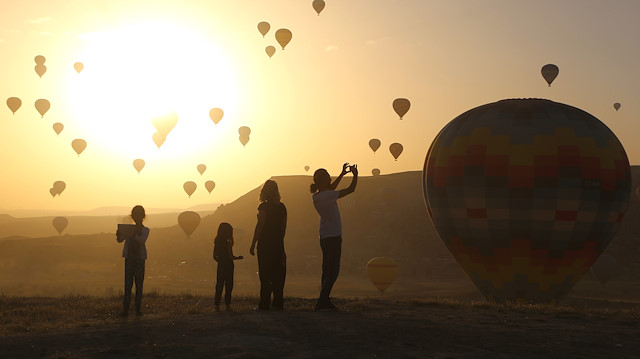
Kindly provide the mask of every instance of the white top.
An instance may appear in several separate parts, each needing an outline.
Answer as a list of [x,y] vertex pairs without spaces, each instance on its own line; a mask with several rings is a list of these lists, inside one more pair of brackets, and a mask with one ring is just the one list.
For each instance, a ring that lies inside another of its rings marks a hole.
[[340,192],[332,190],[327,190],[319,192],[313,194],[313,203],[316,210],[320,216],[319,234],[321,239],[325,238],[341,236],[342,234],[342,230],[341,219],[337,202],[337,200]]
[[[133,238],[139,243],[140,247],[140,259],[147,259],[147,255],[146,242],[148,238],[150,231],[148,227],[144,226],[143,227],[140,235],[135,235]],[[122,257],[127,258],[128,248],[128,242],[125,237],[118,238],[119,243],[120,242],[124,241]]]

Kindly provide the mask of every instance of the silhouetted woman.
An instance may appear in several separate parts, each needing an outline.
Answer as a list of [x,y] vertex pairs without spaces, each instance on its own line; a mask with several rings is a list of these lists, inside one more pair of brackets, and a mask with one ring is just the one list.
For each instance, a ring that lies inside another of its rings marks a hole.
[[[337,199],[345,196],[355,191],[357,183],[358,174],[357,165],[350,166],[347,162],[343,166],[341,173],[332,184],[330,174],[323,168],[316,170],[314,174],[314,182],[310,187],[314,206],[320,217],[319,231],[320,243],[323,257],[321,285],[321,292],[315,307],[316,310],[325,309],[338,309],[330,302],[330,293],[339,273],[340,265],[342,234],[342,228],[340,215],[337,203]],[[335,190],[344,175],[350,172],[354,175],[349,187],[336,192]]]
[[[279,190],[276,182],[268,179],[261,190],[259,199],[261,203],[258,208],[257,222],[250,250],[251,255],[255,254],[254,250],[257,242],[259,274],[261,284],[258,310],[268,310],[272,308],[278,310],[283,310],[283,293],[286,271],[286,257],[284,247],[284,241],[287,219],[287,211],[285,206],[281,201]],[[273,292],[273,302],[271,297]]]
[[214,304],[216,312],[220,310],[220,305],[223,288],[225,291],[225,304],[227,312],[231,310],[231,295],[233,287],[234,273],[234,265],[233,260],[242,259],[242,255],[237,257],[233,255],[232,248],[234,243],[233,236],[233,227],[228,223],[224,222],[219,225],[216,237],[214,241],[213,259],[218,263],[217,268],[217,280],[215,288]]
[[124,241],[123,252],[122,256],[125,258],[125,270],[123,310],[120,316],[127,317],[131,299],[131,292],[134,281],[136,288],[135,298],[136,316],[142,316],[141,306],[145,271],[145,263],[147,256],[146,242],[148,238],[150,230],[142,224],[145,217],[145,210],[141,205],[136,205],[131,212],[131,217],[135,223],[135,229],[134,233],[128,236],[118,231],[116,233],[118,243]]

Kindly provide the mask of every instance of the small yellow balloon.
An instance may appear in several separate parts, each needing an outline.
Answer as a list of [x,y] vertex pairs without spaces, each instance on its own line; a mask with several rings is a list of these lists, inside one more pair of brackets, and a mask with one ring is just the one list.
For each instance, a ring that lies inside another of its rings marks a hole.
[[178,121],[178,115],[176,112],[172,112],[161,116],[157,116],[152,119],[152,123],[155,128],[159,134],[166,138],[166,137],[173,129],[176,125]]
[[305,173],[306,172],[308,172],[310,168],[310,166],[306,165],[308,166],[304,166]]
[[209,115],[211,119],[214,123],[216,125],[220,122],[224,115],[224,111],[222,109],[218,108],[213,108],[209,111]]
[[55,198],[55,197],[58,193],[56,189],[52,187],[52,189],[51,187],[49,191],[51,195],[51,196]]
[[79,75],[81,73],[84,68],[84,66],[82,62],[77,62],[74,64],[74,68]]
[[58,135],[61,133],[64,128],[64,125],[61,123],[54,123],[52,127],[53,127],[54,132]]
[[72,147],[79,157],[81,153],[85,150],[87,146],[87,142],[83,139],[76,139],[72,141]]
[[9,97],[6,102],[8,104],[7,105],[12,112],[14,114],[21,106],[22,102],[20,98],[14,97]]
[[35,108],[43,118],[50,108],[50,103],[48,100],[44,99],[39,99],[35,101]]
[[197,188],[197,184],[195,182],[191,181],[188,181],[184,183],[183,186],[184,191],[188,194],[189,198],[190,198]]
[[396,277],[398,269],[396,263],[391,259],[380,257],[375,257],[368,262],[366,268],[367,274],[374,285],[382,294],[389,287]]
[[288,43],[291,41],[292,37],[292,32],[288,29],[284,28],[276,31],[276,38],[277,42],[281,45],[282,49],[283,50],[284,50]]
[[133,162],[133,166],[137,171],[139,174],[141,171],[145,166],[145,161],[142,159],[135,159]]
[[152,135],[152,137],[153,141],[159,149],[165,141],[166,139],[166,137],[157,132]]
[[205,182],[205,187],[209,193],[210,194],[216,186],[214,181],[210,180],[209,180]]
[[273,46],[270,45],[266,47],[265,50],[266,53],[269,57],[270,58],[275,54],[276,50],[277,49]]
[[36,65],[34,68],[36,73],[38,74],[40,78],[46,73],[47,69],[48,68],[44,65]]
[[258,24],[257,26],[260,33],[261,33],[263,37],[267,34],[270,28],[270,24],[268,22],[264,21],[263,21],[259,23]]
[[55,181],[53,184],[53,189],[54,189],[56,194],[59,195],[66,189],[66,183],[63,181]]

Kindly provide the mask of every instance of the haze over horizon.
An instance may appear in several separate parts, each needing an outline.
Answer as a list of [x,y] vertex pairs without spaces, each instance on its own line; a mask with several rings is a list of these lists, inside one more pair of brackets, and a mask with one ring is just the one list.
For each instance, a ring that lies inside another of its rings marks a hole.
[[[319,17],[308,1],[164,1],[67,1],[36,1],[6,4],[0,16],[0,48],[6,55],[0,61],[4,74],[0,97],[0,152],[3,160],[0,210],[40,209],[54,211],[70,211],[139,204],[149,208],[185,208],[208,203],[227,203],[252,190],[274,175],[310,175],[321,166],[336,176],[343,162],[358,163],[362,175],[370,175],[373,168],[379,168],[383,174],[421,170],[427,150],[439,130],[458,115],[477,106],[509,97],[546,98],[583,109],[603,121],[623,143],[632,165],[640,161],[640,146],[634,136],[638,132],[640,73],[635,69],[640,58],[640,45],[635,38],[640,31],[640,2],[618,1],[613,4],[596,1],[435,1],[408,0],[403,2],[329,1]],[[152,117],[176,111],[179,120],[160,148],[153,143]],[[542,65],[555,63],[561,71],[550,88],[539,73]],[[391,106],[395,98],[409,98],[412,107],[401,121]],[[282,50],[273,33],[283,27],[294,33],[291,42]],[[47,72],[40,78],[34,70],[36,55],[46,56]],[[36,99],[48,99],[52,106],[42,118],[33,106]],[[23,104],[14,116],[4,102],[10,97],[19,97]],[[58,179],[67,183],[61,196],[53,198],[48,191]],[[71,140],[85,138],[88,148],[78,156],[71,146]],[[405,149],[396,162],[389,152],[390,143],[401,142]],[[251,127],[250,141],[243,147],[238,138],[238,128]],[[223,108],[225,116],[215,125],[209,117],[210,108]],[[185,181],[194,181],[198,187],[190,199],[182,188]],[[256,27],[261,20],[272,26],[264,39]],[[375,154],[368,146],[371,137],[383,142]],[[147,163],[139,173],[133,168],[132,161],[139,158]],[[58,136],[51,125],[60,121],[65,126]],[[265,46],[277,47],[272,59],[265,54]],[[85,64],[80,74],[73,68],[76,61]],[[203,183],[216,181],[210,195]],[[195,169],[199,163],[208,166],[202,175]]]

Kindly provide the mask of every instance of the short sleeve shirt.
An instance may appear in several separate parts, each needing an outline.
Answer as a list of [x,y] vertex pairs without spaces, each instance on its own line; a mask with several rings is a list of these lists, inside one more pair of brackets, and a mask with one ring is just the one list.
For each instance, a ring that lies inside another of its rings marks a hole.
[[313,194],[313,203],[316,210],[320,216],[319,234],[321,238],[337,237],[342,235],[342,230],[341,219],[337,202],[337,200],[340,192],[332,190],[327,190],[319,192]]

